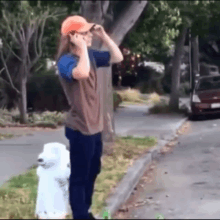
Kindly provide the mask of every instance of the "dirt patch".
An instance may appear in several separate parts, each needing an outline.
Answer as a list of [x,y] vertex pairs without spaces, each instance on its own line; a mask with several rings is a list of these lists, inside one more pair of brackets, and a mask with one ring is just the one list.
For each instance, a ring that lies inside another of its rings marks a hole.
[[163,155],[167,153],[171,153],[176,145],[178,144],[178,140],[179,139],[175,138],[172,140],[167,144],[160,150],[160,153]]
[[188,134],[192,132],[191,122],[188,121],[186,122],[177,130],[177,134],[179,135]]

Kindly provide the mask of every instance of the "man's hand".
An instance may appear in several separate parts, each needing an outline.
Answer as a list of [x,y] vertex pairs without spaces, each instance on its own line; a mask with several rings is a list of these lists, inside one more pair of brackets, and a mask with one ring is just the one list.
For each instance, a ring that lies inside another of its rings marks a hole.
[[79,48],[81,49],[82,48],[86,46],[86,43],[82,35],[81,35],[77,33],[73,34],[75,35],[70,34],[69,37],[70,35],[70,41]]
[[101,25],[96,24],[93,28],[92,33],[94,36],[98,36],[99,38],[103,39],[106,33],[104,29]]
[[123,55],[118,47],[115,43],[108,35],[105,31],[103,27],[100,25],[96,24],[93,28],[92,33],[95,35],[93,36],[98,36],[103,41],[104,45],[106,45],[108,50],[110,51],[111,59],[110,58],[110,63],[117,63],[121,62],[124,58],[123,59]]

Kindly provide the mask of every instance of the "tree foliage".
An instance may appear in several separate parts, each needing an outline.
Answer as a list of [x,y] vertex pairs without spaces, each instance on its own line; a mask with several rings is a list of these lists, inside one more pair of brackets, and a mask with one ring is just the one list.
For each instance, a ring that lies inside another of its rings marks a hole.
[[161,60],[165,55],[165,57],[170,55],[170,50],[172,49],[173,41],[179,34],[179,26],[181,25],[182,21],[179,10],[178,8],[171,8],[168,1],[150,1],[148,6],[141,16],[135,29],[132,30],[127,36],[123,45],[129,47],[134,51],[142,54],[156,60]]
[[211,24],[215,23],[219,20],[219,16],[220,2],[218,1],[158,1],[154,1],[150,0],[147,8],[143,12],[134,28],[130,31],[123,42],[123,46],[127,47],[136,52],[149,57],[153,59],[153,60],[165,62],[169,59],[172,54],[172,49],[184,25],[191,28],[193,35],[207,36],[209,32],[209,28]]
[[54,59],[55,54],[56,54],[58,38],[59,36],[60,26],[62,21],[66,16],[70,14],[74,15],[79,13],[80,5],[81,4],[77,1],[43,1],[45,0],[37,1],[29,0],[31,7],[35,7],[39,4],[41,8],[50,7],[51,7],[57,10],[64,10],[67,12],[62,15],[53,19],[48,19],[45,25],[44,35],[43,42],[44,47],[43,45],[42,59],[47,58]]

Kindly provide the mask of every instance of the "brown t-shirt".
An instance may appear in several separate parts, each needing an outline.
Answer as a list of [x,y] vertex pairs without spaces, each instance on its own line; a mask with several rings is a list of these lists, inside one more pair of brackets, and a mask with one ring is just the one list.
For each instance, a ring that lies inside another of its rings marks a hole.
[[107,51],[100,51],[92,49],[88,49],[90,61],[90,73],[88,78],[79,80],[74,79],[72,75],[72,70],[77,66],[79,59],[76,55],[70,54],[62,55],[57,64],[59,72],[59,79],[60,81],[69,104],[71,107],[66,119],[65,126],[78,131],[85,135],[92,135],[103,131],[103,115],[101,111],[100,98],[100,94],[99,87],[97,81],[97,71],[96,71],[98,67],[106,67],[110,65],[110,53]]

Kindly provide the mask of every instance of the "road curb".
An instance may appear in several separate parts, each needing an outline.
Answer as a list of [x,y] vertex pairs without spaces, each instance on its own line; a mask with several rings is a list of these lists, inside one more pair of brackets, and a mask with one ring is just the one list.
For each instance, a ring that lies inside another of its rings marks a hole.
[[[126,174],[114,191],[114,193],[110,194],[110,195],[106,201],[107,206],[103,209],[110,212],[111,216],[113,216],[121,205],[125,203],[127,199],[128,199],[139,181],[143,175],[146,169],[146,166],[150,165],[153,160],[157,157],[159,156],[161,149],[173,139],[176,135],[176,130],[177,130],[187,121],[188,117],[186,117],[183,119],[176,125],[172,135],[171,135],[169,140],[158,140],[158,144],[146,154],[134,162],[133,166],[129,167]],[[103,219],[102,215],[102,211],[100,214],[95,216],[98,219]]]

